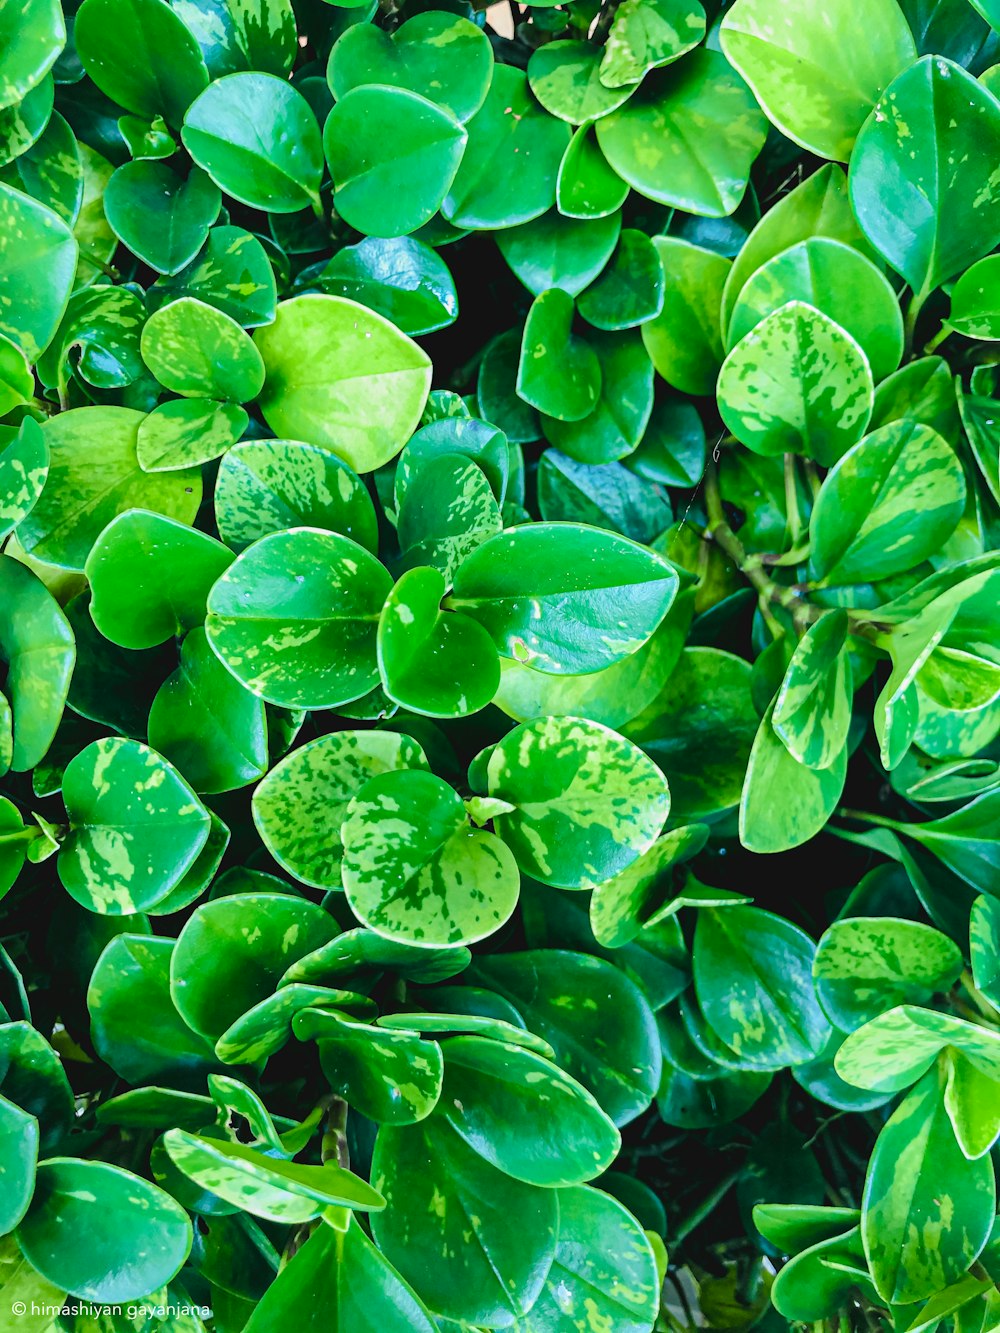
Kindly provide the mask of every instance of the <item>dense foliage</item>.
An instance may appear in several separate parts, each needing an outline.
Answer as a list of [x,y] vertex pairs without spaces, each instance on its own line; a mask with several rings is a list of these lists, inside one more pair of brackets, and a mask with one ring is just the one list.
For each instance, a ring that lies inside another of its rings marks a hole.
[[185,1333],[645,1332],[681,1328],[1000,1329],[1000,1245],[994,1168],[1000,1100],[1000,256],[1000,8],[994,0],[586,0],[477,12],[463,0],[333,4],[310,0],[0,0],[0,1329]]

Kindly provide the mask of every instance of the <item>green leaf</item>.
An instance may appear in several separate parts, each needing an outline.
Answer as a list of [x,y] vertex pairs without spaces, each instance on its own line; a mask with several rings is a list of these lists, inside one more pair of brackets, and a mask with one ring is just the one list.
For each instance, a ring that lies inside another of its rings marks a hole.
[[747,662],[733,654],[706,647],[684,648],[675,669],[655,699],[624,728],[624,734],[641,746],[665,773],[670,785],[673,818],[682,822],[707,818],[739,805],[743,781],[759,721],[750,692],[751,670]]
[[970,1162],[961,1153],[942,1101],[938,1074],[932,1070],[902,1104],[879,1135],[868,1170],[862,1206],[862,1235],[866,1255],[878,1293],[885,1299],[900,1303],[910,1303],[930,1296],[963,1275],[979,1255],[990,1232],[995,1212],[995,1186],[992,1164],[985,1158]]
[[216,308],[247,328],[271,323],[276,315],[276,286],[274,272],[263,246],[258,238],[238,227],[219,224],[211,228],[202,250],[183,268],[173,275],[160,277],[148,290],[147,298],[151,311],[177,296],[192,296]]
[[581,953],[551,948],[478,958],[473,977],[515,1006],[532,1032],[545,1039],[553,1049],[558,1064],[592,1094],[607,1116],[620,1127],[637,1118],[650,1104],[660,1079],[661,1059],[655,1020],[639,987],[611,962]]
[[127,163],[117,169],[108,183],[104,198],[105,215],[116,235],[133,253],[160,273],[175,274],[185,267],[198,253],[218,215],[221,202],[219,190],[204,172],[195,167],[185,180],[162,162],[145,160]]
[[849,1032],[899,1004],[926,1004],[935,993],[948,991],[962,971],[962,955],[956,944],[940,932],[920,922],[880,917],[859,917],[834,922],[820,940],[814,965],[814,975],[821,1004],[828,1015],[841,1029]]
[[485,540],[499,533],[504,527],[500,509],[484,469],[474,462],[453,453],[429,457],[414,469],[406,467],[412,455],[408,445],[397,470],[397,496],[400,492],[400,480],[413,472],[412,479],[405,483],[397,518],[398,537],[406,566],[433,566],[448,583],[452,583],[456,568]]
[[345,1232],[329,1225],[320,1224],[258,1301],[245,1327],[246,1333],[299,1333],[317,1307],[321,1309],[329,1333],[354,1333],[367,1323],[385,1333],[436,1333],[437,1326],[417,1296],[364,1233],[353,1219]]
[[43,132],[52,113],[54,90],[52,80],[46,77],[37,85],[17,104],[0,109],[0,164],[5,166],[19,157],[36,142]]
[[70,761],[65,770],[62,791],[70,828],[58,854],[58,874],[67,892],[82,905],[101,914],[119,915],[143,910],[175,887],[195,862],[209,835],[210,815],[174,767],[148,747],[136,741],[115,737],[93,742]]
[[0,108],[9,107],[21,101],[29,92],[40,84],[56,61],[66,42],[66,28],[61,6],[50,0],[36,0],[18,9],[5,10],[0,21]]
[[74,292],[55,337],[39,363],[38,370],[42,381],[66,394],[72,371],[89,384],[105,389],[126,387],[145,372],[140,352],[140,332],[147,316],[144,305],[135,292],[127,288],[98,285]]
[[722,296],[731,267],[730,261],[713,252],[691,244],[680,238],[657,236],[652,240],[665,277],[663,305],[659,313],[641,327],[643,342],[656,370],[672,387],[697,395],[710,394],[713,390],[724,355],[720,318]]
[[415,1031],[401,1030],[391,1031],[353,1020],[335,1011],[307,1008],[294,1017],[291,1028],[300,1040],[317,1040],[321,1065],[333,1091],[347,1100],[350,1106],[378,1124],[406,1125],[422,1120],[434,1110],[441,1093],[444,1065],[441,1047],[436,1041],[424,1041]]
[[360,921],[388,938],[430,946],[468,944],[491,934],[510,917],[517,902],[519,879],[513,856],[505,843],[491,833],[471,829],[462,799],[444,780],[422,771],[392,771],[370,778],[351,803],[341,830],[344,847],[342,874],[348,902]]
[[[475,1036],[456,1036],[444,1042],[445,1069],[440,1112],[458,1135],[480,1156],[507,1175],[525,1183],[551,1187],[580,1184],[594,1177],[611,1164],[620,1146],[620,1135],[589,1093],[550,1061],[520,1046]],[[543,1115],[551,1133],[543,1140],[535,1136],[534,1127]]]
[[53,742],[65,705],[76,658],[73,630],[62,611],[43,583],[28,568],[6,555],[0,555],[0,659],[7,667],[4,688],[12,712],[13,740],[8,765],[16,772],[27,771],[41,762]]
[[248,422],[247,413],[238,405],[197,398],[172,399],[155,407],[139,425],[136,451],[140,467],[146,472],[171,472],[198,466],[223,454],[240,438]]
[[435,569],[420,566],[405,573],[388,596],[379,619],[377,646],[380,676],[388,697],[414,712],[437,717],[461,717],[486,707],[496,692],[500,676],[500,662],[492,640],[480,623],[465,615],[439,609],[446,586],[444,577]]
[[609,262],[602,272],[578,298],[577,307],[582,317],[596,328],[607,330],[620,330],[643,324],[659,315],[665,300],[665,278],[664,269],[655,243],[641,231],[629,228],[620,233],[617,246]]
[[603,1321],[617,1333],[648,1333],[657,1311],[659,1281],[652,1245],[630,1213],[615,1199],[597,1189],[580,1187],[558,1190],[559,1236],[555,1256],[543,1289],[521,1326],[525,1333],[574,1333],[581,1323]]
[[700,851],[708,840],[709,830],[706,824],[692,824],[679,827],[664,834],[638,859],[615,876],[596,886],[591,897],[590,920],[595,939],[606,947],[618,948],[635,938],[645,925],[657,922],[674,909],[675,887],[670,872]]
[[722,50],[750,85],[769,118],[789,139],[820,156],[846,162],[858,133],[885,87],[916,59],[917,51],[906,20],[894,0],[877,0],[866,10],[865,41],[858,45],[845,39],[853,14],[845,0],[838,0],[821,15],[807,0],[779,4],[772,0],[739,0],[726,15],[720,31]]
[[386,1198],[386,1210],[373,1218],[373,1233],[379,1248],[430,1307],[450,1317],[504,1325],[524,1316],[542,1290],[555,1253],[559,1205],[554,1191],[520,1183],[496,1169],[464,1143],[442,1116],[434,1115],[414,1126],[381,1128],[375,1146],[371,1177]]
[[81,151],[72,130],[64,118],[57,112],[53,112],[43,133],[16,161],[17,172],[25,192],[50,208],[71,228],[76,222],[83,202],[84,183]]
[[837,1071],[845,1080],[857,1086],[885,1092],[901,1092],[922,1077],[947,1046],[958,1050],[986,1075],[992,1077],[1000,1072],[1000,1033],[952,1015],[904,1004],[879,1015],[848,1036],[836,1057]]
[[833,164],[825,164],[783,197],[761,217],[734,260],[723,297],[723,330],[727,332],[736,300],[747,281],[759,268],[791,246],[814,237],[830,237],[860,250],[867,255],[871,253],[854,217],[848,196],[847,180],[842,168]]
[[336,455],[313,445],[281,440],[247,440],[228,451],[219,468],[214,493],[215,514],[220,533],[229,546],[240,552],[259,538],[289,527],[321,528],[344,535],[373,553],[377,547],[377,522],[374,507],[364,484]]
[[351,28],[334,45],[328,69],[329,86],[338,102],[354,89],[373,84],[408,90],[437,104],[463,123],[477,112],[486,98],[493,72],[493,55],[484,31],[468,19],[451,12],[429,10],[415,15],[388,34],[373,24],[359,23]]
[[0,235],[4,237],[0,253],[0,333],[20,348],[27,360],[33,363],[54,337],[70,295],[76,270],[78,251],[76,240],[60,217],[49,208],[23,193],[0,182]]
[[468,965],[472,956],[466,947],[427,948],[382,937],[369,930],[357,928],[344,933],[291,966],[280,983],[285,986],[291,982],[316,978],[364,978],[375,972],[391,969],[406,979],[423,985],[446,980],[462,972]]
[[617,462],[593,465],[578,462],[554,449],[548,449],[540,461],[537,477],[539,511],[544,520],[579,522],[617,532],[640,543],[652,541],[668,527],[673,517],[669,501],[661,489],[653,486]]
[[200,474],[188,470],[150,476],[137,465],[136,440],[143,413],[119,407],[93,406],[64,412],[46,422],[43,431],[50,456],[49,478],[41,497],[17,529],[21,545],[35,558],[64,568],[83,571],[88,554],[99,536],[115,517],[133,508],[147,509],[183,523],[193,522],[202,495]]
[[360,303],[386,318],[411,337],[437,331],[452,324],[459,314],[458,299],[453,279],[446,263],[433,249],[412,237],[384,238],[373,236],[338,251],[313,280],[317,288],[326,293]]
[[290,0],[195,0],[177,5],[185,23],[198,40],[211,77],[251,69],[281,76],[288,72],[297,53],[297,36],[295,14]]
[[989,256],[974,264],[959,277],[952,290],[948,325],[968,337],[992,341],[1000,339],[1000,264],[995,257]]
[[206,601],[213,585],[233,562],[232,552],[206,534],[157,513],[133,508],[113,519],[94,544],[86,560],[85,571],[92,588],[91,615],[99,631],[116,645],[135,650],[153,647],[202,624],[205,617]]
[[[527,73],[531,90],[543,107],[553,115],[575,126],[595,121],[624,103],[632,91],[631,87],[620,88],[603,82],[602,50],[589,42],[580,40],[556,40],[534,50],[529,60]],[[626,79],[625,84],[634,83],[634,79]]]
[[906,419],[873,432],[846,453],[832,469],[816,501],[810,521],[810,566],[813,576],[829,583],[872,582],[910,569],[939,550],[955,530],[965,508],[966,486],[962,468],[952,448],[931,428]]
[[749,759],[740,806],[739,826],[740,840],[746,849],[758,853],[774,853],[800,846],[820,832],[836,807],[844,787],[848,756],[846,744],[826,768],[815,770],[800,762],[790,751],[774,729],[773,718],[775,707],[773,702],[761,720]]
[[442,214],[453,226],[469,229],[489,229],[517,225],[542,215],[554,204],[555,180],[561,158],[571,137],[569,127],[545,111],[531,95],[524,72],[507,64],[496,64],[486,101],[468,123],[468,141],[459,170],[442,205]]
[[972,970],[975,984],[978,990],[993,1003],[1000,995],[1000,950],[997,946],[1000,941],[1000,904],[991,897],[984,895],[977,899],[973,906],[970,918],[970,946]]
[[821,770],[833,765],[846,746],[852,713],[853,681],[851,662],[847,649],[847,619],[843,612],[834,612],[823,617],[810,628],[796,646],[780,686],[772,716],[772,727],[793,758],[812,769]]
[[164,1137],[164,1145],[171,1160],[184,1175],[224,1199],[267,1221],[282,1223],[301,1223],[320,1216],[330,1205],[362,1210],[379,1209],[385,1205],[382,1196],[362,1179],[332,1162],[313,1166],[275,1159],[241,1144],[204,1137],[172,1128]]
[[571,888],[590,888],[624,869],[652,846],[669,811],[670,799],[666,781],[658,769],[636,746],[607,728],[580,718],[548,718],[526,723],[506,735],[494,748],[488,762],[489,795],[508,801],[516,809],[494,821],[498,832],[514,853],[521,871],[544,883]]
[[580,420],[566,421],[546,416],[541,421],[546,438],[564,452],[582,462],[597,464],[617,460],[637,447],[647,426],[653,408],[653,368],[637,330],[607,333],[595,332],[589,335],[588,342],[597,357],[600,370],[600,392],[594,409]]
[[600,82],[610,89],[636,84],[650,69],[671,63],[699,43],[705,32],[705,15],[698,0],[652,0],[651,4],[639,0],[626,0],[615,12],[600,66]]
[[[169,983],[174,940],[124,933],[114,936],[95,965],[86,996],[91,1018],[91,1036],[99,1056],[121,1077],[133,1084],[190,1074],[196,1077],[217,1066],[211,1046],[186,1025],[172,1004]],[[137,1025],[135,1016],[141,1012],[144,1021]]]
[[149,120],[160,114],[172,127],[180,125],[189,106],[207,86],[208,74],[196,41],[175,11],[163,0],[85,0],[73,27],[74,45],[87,73],[104,94],[128,110]]
[[452,417],[425,424],[411,437],[398,461],[395,474],[394,496],[397,507],[403,503],[410,480],[430,463],[444,455],[457,455],[474,461],[486,476],[498,504],[504,501],[508,485],[511,463],[507,440],[502,432],[487,422],[474,417]]
[[516,385],[516,391],[523,400],[548,415],[564,421],[578,421],[587,416],[597,405],[601,386],[601,368],[595,352],[587,341],[572,333],[573,297],[557,287],[540,294],[533,303],[524,327]]
[[340,829],[350,802],[369,779],[381,773],[407,769],[427,769],[427,760],[419,744],[408,736],[384,731],[346,731],[323,736],[293,751],[271,770],[255,790],[252,803],[253,818],[262,840],[280,866],[302,882],[321,888],[340,888],[342,848]]
[[190,631],[182,643],[180,667],[162,684],[151,706],[148,728],[150,744],[174,764],[199,794],[230,791],[262,778],[268,769],[267,735],[264,703],[246,690],[227,670],[210,648],[204,631],[200,626]]
[[[19,406],[29,403],[33,397],[34,381],[30,368],[20,348],[7,338],[0,335],[0,416],[6,415]],[[35,424],[31,418],[24,418]],[[10,502],[5,500],[5,508]],[[15,513],[17,507],[11,506]]]
[[813,1059],[826,1042],[830,1027],[816,997],[812,977],[816,946],[800,929],[773,914],[745,906],[733,906],[722,909],[708,908],[698,913],[693,954],[694,981],[699,1003],[712,1030],[733,1051],[745,1067],[772,1068]]
[[375,1005],[367,997],[351,992],[310,985],[283,984],[279,990],[259,1000],[232,1022],[215,1042],[215,1051],[218,1058],[229,1064],[258,1064],[276,1054],[291,1040],[295,1017],[305,1009],[316,1010],[321,1006],[345,1010],[350,1014],[370,1015]]
[[29,836],[16,806],[5,797],[0,797],[0,899],[4,896],[14,884],[25,862],[29,843]]
[[34,1190],[39,1135],[37,1118],[0,1095],[0,1128],[3,1146],[0,1150],[0,1168],[4,1181],[4,1195],[0,1213],[0,1224],[5,1235],[12,1231],[22,1219],[28,1207]]
[[[599,120],[596,125],[597,142],[614,170],[644,197],[702,216],[721,217],[734,212],[746,190],[750,168],[766,138],[766,123],[748,87],[719,51],[696,50],[675,66],[650,76],[624,106]],[[699,126],[696,136],[689,132],[692,124]]]
[[1000,855],[1000,841],[997,837],[996,817],[1000,804],[1000,792],[987,792],[963,807],[939,819],[920,824],[900,824],[897,829],[928,850],[955,874],[973,887],[983,891],[992,885]]
[[242,203],[277,214],[295,212],[318,201],[323,168],[323,152],[319,127],[311,108],[301,93],[283,79],[262,72],[238,72],[213,81],[187,109],[181,134],[185,148],[225,194]]
[[[172,1279],[186,1260],[192,1244],[192,1226],[183,1208],[159,1187],[113,1164],[58,1156],[39,1163],[32,1206],[15,1232],[17,1243],[33,1268],[54,1285],[92,1303],[134,1302]],[[87,1245],[80,1245],[80,1236],[87,1236]]]
[[499,534],[483,543],[463,563],[456,574],[449,605],[479,621],[490,634],[500,654],[556,675],[595,671],[636,652],[654,632],[673,602],[679,580],[675,571],[659,556],[611,533],[572,524],[535,524]]
[[[1000,183],[993,180],[993,165],[1000,147],[1000,109],[995,98],[960,67],[940,57],[924,57],[892,82],[859,135],[850,176],[851,199],[860,226],[876,250],[903,276],[920,299],[944,281],[982,257],[1000,240]],[[909,218],[907,228],[898,227],[899,217]]]
[[171,995],[184,1021],[195,1031],[213,1041],[257,1003],[269,997],[289,965],[339,934],[335,921],[316,904],[288,894],[238,893],[203,903],[194,910],[179,935],[171,963]]
[[559,212],[565,216],[576,218],[593,218],[605,216],[618,210],[629,193],[629,185],[620,178],[608,163],[597,143],[593,124],[587,124],[580,127],[574,134],[562,157],[558,170],[556,193],[556,201]]
[[555,287],[575,298],[599,275],[609,260],[619,237],[621,219],[618,213],[589,220],[575,220],[551,211],[538,219],[497,233],[497,244],[505,260],[522,283],[537,297]]
[[[986,1073],[959,1051],[949,1049],[941,1056],[946,1078],[944,1104],[959,1146],[964,1156],[972,1161],[984,1157],[1000,1135],[1000,1112],[997,1105],[997,1099],[1000,1092],[1000,1079]],[[993,1071],[1000,1076],[1000,1070]]]
[[727,346],[732,348],[767,316],[792,299],[813,306],[848,331],[867,355],[876,384],[897,369],[903,355],[903,322],[895,292],[879,268],[856,249],[840,240],[819,236],[798,243],[763,264],[744,285],[734,307],[728,329]]
[[305,295],[280,304],[275,322],[257,333],[256,341],[263,358],[267,377],[259,405],[270,427],[281,435],[328,447],[359,473],[370,472],[395,456],[419,423],[431,381],[430,360],[423,351],[381,316],[353,302],[325,295]]
[[187,398],[218,398],[239,403],[256,398],[264,385],[264,364],[257,346],[242,328],[227,315],[193,297],[183,297],[163,307],[150,317],[143,328],[141,339],[142,357],[151,372],[164,387]]
[[450,112],[412,91],[376,85],[356,88],[339,97],[326,122],[322,137],[333,181],[338,213],[348,224],[369,235],[395,237],[415,231],[435,215],[452,185],[467,142],[466,132]]
[[872,412],[874,393],[871,369],[863,350],[849,333],[813,307],[800,301],[791,301],[763,319],[727,356],[718,378],[718,406],[727,427],[753,452],[767,456],[790,452],[804,455],[829,467],[863,436]]
[[208,594],[207,633],[212,650],[245,687],[267,701],[282,707],[328,708],[359,699],[377,683],[376,639],[378,617],[391,584],[390,576],[374,556],[349,538],[318,529],[296,528],[267,535],[236,558]]

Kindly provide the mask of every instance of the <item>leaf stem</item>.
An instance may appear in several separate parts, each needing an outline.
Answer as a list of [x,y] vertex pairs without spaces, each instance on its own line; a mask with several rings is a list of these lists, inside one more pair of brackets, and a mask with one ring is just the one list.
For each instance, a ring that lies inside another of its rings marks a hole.
[[887,828],[898,832],[905,831],[907,826],[887,817],[840,806],[836,811],[837,817]]
[[798,496],[798,479],[795,456],[789,452],[784,454],[784,489],[786,516],[791,545],[795,547],[799,545],[803,531],[803,527]]
[[777,583],[766,572],[760,555],[749,554],[727,521],[722,502],[715,462],[711,460],[706,471],[705,484],[705,496],[708,525],[705,532],[706,539],[714,541],[744,575],[763,600],[782,607],[789,612],[800,627],[808,626],[823,614],[823,610],[806,602],[795,588]]
[[946,322],[943,322],[941,328],[938,332],[924,347],[923,354],[930,357],[936,350],[945,340],[951,336],[954,331]]
[[923,291],[919,292],[913,291],[904,319],[904,359],[909,360],[912,356],[914,337],[917,321],[929,293]]

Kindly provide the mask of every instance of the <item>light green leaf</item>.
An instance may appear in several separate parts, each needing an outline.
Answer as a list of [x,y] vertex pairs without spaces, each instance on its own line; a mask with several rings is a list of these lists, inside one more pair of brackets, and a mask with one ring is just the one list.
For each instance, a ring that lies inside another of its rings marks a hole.
[[97,628],[109,641],[133,650],[154,647],[203,623],[209,590],[234,561],[231,551],[202,532],[162,515],[134,508],[116,517],[100,535],[86,559],[85,570],[92,591],[91,614]]
[[855,44],[846,39],[853,13],[847,0],[837,0],[822,13],[806,0],[778,3],[774,0],[738,0],[725,15],[720,34],[722,49],[752,88],[765,112],[782,133],[814,154],[847,162],[859,130],[886,86],[915,60],[918,53],[905,18],[894,0],[877,0],[865,9],[865,42]]
[[811,769],[794,757],[775,731],[773,724],[774,702],[761,720],[751,752],[741,799],[739,822],[740,840],[746,849],[759,853],[781,852],[803,845],[820,832],[835,809],[842,793],[846,776],[848,754],[846,744],[828,767],[818,770]]
[[[871,244],[906,280],[920,299],[993,248],[1000,236],[1000,179],[995,170],[1000,147],[1000,107],[995,98],[959,66],[938,56],[924,58],[903,73],[887,89],[858,137],[850,177],[851,200],[860,226]],[[900,217],[908,218],[907,227],[899,227]]]
[[8,765],[16,772],[28,771],[43,760],[54,739],[65,705],[76,658],[74,634],[66,617],[43,583],[29,569],[8,555],[0,555],[0,659],[7,667],[4,691],[12,711],[13,741]]
[[28,362],[35,362],[55,335],[71,292],[77,263],[78,245],[67,226],[55,212],[20,191],[0,182],[0,333],[20,348]]
[[607,667],[638,650],[655,631],[672,604],[678,584],[677,572],[661,557],[618,536],[579,524],[534,524],[504,532],[481,544],[463,563],[456,574],[449,606],[478,620],[488,631],[501,654],[551,674],[579,674]]
[[983,1248],[994,1219],[996,1199],[993,1169],[988,1157],[969,1162],[961,1152],[944,1106],[938,1073],[932,1070],[904,1101],[880,1134],[867,1173],[862,1208],[862,1236],[866,1255],[878,1293],[886,1300],[907,1304],[928,1297],[966,1273]]
[[847,617],[841,612],[833,612],[823,617],[813,625],[796,646],[779,689],[772,716],[772,726],[792,757],[809,768],[818,770],[830,767],[843,751],[847,743],[852,711],[853,685],[851,662],[847,650]]
[[370,472],[395,456],[418,425],[430,385],[432,367],[426,354],[387,320],[355,302],[323,295],[305,295],[280,304],[275,322],[255,335],[268,375],[259,402],[269,426],[281,435],[328,447],[359,473]]
[[67,764],[61,788],[70,828],[58,854],[58,874],[68,893],[84,906],[99,914],[118,915],[142,911],[174,888],[195,862],[209,835],[210,815],[174,767],[147,746],[136,741],[115,737],[93,742]]
[[244,403],[257,397],[264,383],[264,365],[258,348],[247,334],[234,320],[213,307],[191,297],[182,297],[155,312],[144,325],[141,338],[141,352],[146,365],[164,387],[187,398],[216,398]]
[[342,848],[340,831],[349,803],[369,779],[381,773],[405,769],[427,769],[427,760],[419,744],[408,736],[386,731],[344,731],[321,737],[293,751],[270,771],[254,792],[252,804],[253,819],[263,841],[280,866],[302,882],[321,888],[340,888]]
[[791,301],[766,317],[728,354],[718,378],[718,407],[727,426],[750,450],[768,456],[791,452],[805,455],[824,466],[833,465],[864,433],[873,410],[874,390],[870,366],[863,350],[849,333],[816,309],[800,301]]
[[471,828],[461,797],[441,778],[418,771],[393,771],[371,778],[354,798],[341,830],[344,847],[342,874],[349,904],[360,921],[388,938],[428,946],[467,944],[491,935],[509,918],[517,902],[519,879],[513,855],[500,837]]
[[652,68],[672,63],[700,42],[705,32],[705,15],[698,0],[625,0],[615,12],[600,66],[600,81],[608,88],[628,87],[628,92]]
[[[766,138],[766,123],[748,87],[720,52],[701,48],[667,70],[653,74],[623,107],[600,119],[595,126],[599,146],[616,172],[644,197],[702,216],[721,217],[733,213],[745,193],[751,166]],[[690,134],[690,126],[697,124],[698,134]]]
[[376,639],[378,617],[392,581],[387,571],[367,550],[339,534],[308,528],[295,528],[267,535],[238,556],[209,592],[206,628],[210,644],[225,666],[254,694],[281,707],[329,708],[359,699],[377,683]]

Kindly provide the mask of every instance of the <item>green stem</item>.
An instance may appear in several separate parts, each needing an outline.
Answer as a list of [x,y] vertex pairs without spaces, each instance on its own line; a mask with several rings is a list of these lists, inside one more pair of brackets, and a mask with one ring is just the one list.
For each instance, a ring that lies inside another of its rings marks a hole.
[[737,1170],[726,1176],[715,1189],[678,1223],[673,1232],[673,1243],[676,1247],[708,1216],[736,1183],[740,1174]]
[[933,354],[936,350],[945,340],[951,336],[954,330],[945,323],[943,323],[941,328],[937,334],[923,347],[924,355],[929,356]]
[[909,360],[912,354],[915,330],[918,318],[929,293],[913,291],[904,319],[904,340],[905,348],[904,359]]
[[802,536],[803,528],[798,496],[798,481],[795,456],[788,452],[784,456],[784,488],[786,516],[792,547],[798,546]]
[[729,525],[724,512],[715,463],[711,460],[705,474],[705,498],[708,523],[705,534],[706,538],[715,542],[718,546],[741,571],[763,600],[789,611],[798,625],[803,628],[817,620],[823,613],[822,609],[812,606],[793,588],[778,583],[766,573],[760,556],[749,554]]
[[1000,1016],[997,1009],[982,993],[976,985],[973,977],[969,969],[964,969],[961,975],[960,980],[976,1008],[986,1018],[995,1024],[1000,1020]]
[[907,826],[889,818],[840,806],[835,813],[838,817],[887,828],[897,832],[905,832]]
[[822,480],[819,475],[818,469],[816,463],[811,459],[804,460],[804,472],[814,501],[817,498],[822,487]]

